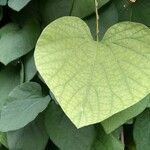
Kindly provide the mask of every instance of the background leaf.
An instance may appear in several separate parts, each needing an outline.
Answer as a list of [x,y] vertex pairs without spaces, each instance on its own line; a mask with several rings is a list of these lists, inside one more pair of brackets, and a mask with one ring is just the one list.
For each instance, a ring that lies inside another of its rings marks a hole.
[[148,110],[145,110],[142,114],[137,117],[134,127],[134,138],[136,145],[136,149],[139,150],[149,150],[150,146],[150,109],[146,109]]
[[19,11],[31,1],[32,0],[8,0],[8,6],[13,9],[17,11]]
[[44,122],[43,118],[40,116],[32,122],[23,128],[20,129],[16,131],[12,131],[7,133],[8,142],[9,150],[44,150],[44,149],[46,146],[48,140],[48,136],[45,129]]
[[[108,4],[107,7],[102,8],[99,12],[100,19],[99,20],[99,26],[100,24],[99,28],[100,32],[99,33],[99,38],[102,39],[105,33],[108,29],[110,27],[116,23],[118,22],[118,13],[116,8],[114,4],[112,2],[109,6]],[[89,27],[94,39],[96,39],[96,24],[95,26],[96,19],[95,14],[94,14],[90,16],[85,19],[85,20]]]
[[[71,16],[69,15],[76,16],[82,18],[88,16],[94,12],[95,12],[95,2],[92,0],[86,0],[86,3],[85,0],[45,0],[43,4],[43,0],[40,1],[41,7],[41,11],[44,24],[45,25],[46,25],[52,21],[60,17],[65,16]],[[98,0],[99,4],[99,8],[101,7],[109,1],[110,0]]]
[[119,17],[119,21],[130,21],[139,22],[144,24],[148,26],[149,28],[150,26],[150,18],[149,20],[150,12],[150,4],[149,0],[137,0],[134,2],[129,1],[131,0],[113,0],[118,10]]
[[97,129],[97,137],[91,150],[124,150],[124,147],[122,143],[121,145],[121,142],[111,134],[107,135],[102,128],[102,127],[99,126]]
[[150,102],[149,98],[149,94],[148,96],[143,99],[143,100],[132,106],[118,113],[107,119],[102,122],[101,123],[107,133],[110,133],[116,129],[120,126],[127,122],[130,119],[138,115],[143,111],[144,111],[147,106]]
[[27,22],[25,26],[21,29],[16,25],[14,24],[15,25],[11,25],[13,24],[5,26],[1,29],[0,30],[1,39],[0,40],[0,54],[1,52],[0,58],[0,62],[4,63],[5,65],[14,60],[24,55],[34,48],[36,41],[40,33],[40,25],[35,22],[29,22],[31,21]]
[[49,96],[43,97],[42,94],[40,85],[38,83],[30,82],[29,83],[25,83],[18,86],[10,93],[6,103],[5,104],[2,108],[1,112],[0,123],[0,131],[6,132],[7,131],[16,130],[23,127],[36,118],[38,114],[44,110],[47,106],[50,100],[50,98]]
[[2,6],[7,4],[7,0],[0,0],[0,5],[2,5]]
[[78,130],[65,115],[58,105],[51,103],[47,110],[45,124],[46,124],[46,128],[51,140],[62,150],[90,150],[94,140],[95,136],[95,131],[93,126],[86,127]]

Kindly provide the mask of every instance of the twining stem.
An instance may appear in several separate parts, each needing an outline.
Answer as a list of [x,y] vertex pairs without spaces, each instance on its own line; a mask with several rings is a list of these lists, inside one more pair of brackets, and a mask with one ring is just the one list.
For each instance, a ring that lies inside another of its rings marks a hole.
[[99,19],[98,8],[98,4],[97,0],[95,0],[95,5],[96,19],[96,36],[98,42],[99,40]]

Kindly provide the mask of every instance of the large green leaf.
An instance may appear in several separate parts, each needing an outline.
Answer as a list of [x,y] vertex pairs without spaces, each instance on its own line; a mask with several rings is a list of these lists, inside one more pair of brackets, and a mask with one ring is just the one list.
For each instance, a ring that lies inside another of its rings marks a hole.
[[3,105],[7,100],[7,98],[11,90],[12,91],[20,82],[20,80],[19,71],[17,67],[16,68],[12,66],[7,66],[7,67],[1,70],[0,73],[0,112],[1,110]]
[[8,0],[8,6],[13,9],[17,11],[19,11],[31,1],[32,0]]
[[140,23],[126,22],[120,23],[113,26],[107,31],[102,41],[100,43],[93,40],[89,29],[85,23],[80,19],[76,17],[63,17],[48,25],[38,40],[35,52],[35,59],[37,68],[46,83],[54,94],[59,104],[67,115],[78,128],[84,126],[102,121],[116,113],[125,109],[135,104],[147,95],[149,94],[150,88],[150,84],[149,80],[150,76],[150,61],[149,57],[150,51],[150,29]]
[[48,108],[46,115],[46,119],[45,122],[47,131],[49,134],[51,140],[62,150],[90,150],[91,147],[95,138],[95,131],[93,126],[85,127],[81,129],[78,130],[65,115],[61,109],[60,108],[60,107],[55,104],[51,103],[51,104]]
[[97,130],[97,137],[94,143],[92,148],[90,149],[93,150],[124,150],[124,147],[122,143],[121,145],[121,142],[115,137],[111,134],[106,134],[102,128],[100,126]]
[[18,86],[13,90],[10,93],[6,103],[2,108],[1,112],[0,123],[0,131],[7,132],[5,131],[16,130],[23,127],[30,122],[36,118],[38,114],[44,110],[47,106],[50,100],[50,98],[49,96],[43,97],[42,95],[41,88],[39,84],[32,82],[28,82],[30,83],[25,83]]
[[136,116],[142,112],[147,107],[150,102],[149,98],[149,94],[148,96],[143,99],[143,100],[132,106],[118,113],[107,119],[102,122],[102,125],[107,133],[110,133],[126,122],[130,119]]
[[133,21],[142,23],[150,27],[150,18],[149,20],[150,12],[150,1],[148,0],[137,0],[134,2],[133,2],[130,0],[113,0],[114,4],[115,3],[118,10],[119,18],[120,21]]
[[4,63],[5,65],[23,55],[27,53],[34,48],[35,45],[38,37],[40,33],[40,28],[39,24],[35,22],[29,21],[29,23],[28,21],[24,27],[20,29],[17,25],[13,24],[9,24],[0,29],[0,36],[1,34],[0,43],[0,54],[1,52],[0,58],[0,62]]
[[137,117],[134,127],[134,138],[136,145],[136,150],[149,150],[150,148],[150,109],[146,109],[148,110],[145,110],[142,114]]
[[[50,22],[60,17],[65,16],[71,16],[69,15],[77,16],[83,18],[89,15],[95,11],[95,4],[94,0],[61,0],[45,0],[43,3],[43,0],[40,0],[41,6],[41,10],[42,16],[44,23],[44,24],[48,24]],[[103,6],[103,5],[109,1],[110,0],[98,0],[99,6],[98,6],[99,8]]]
[[9,150],[44,150],[46,146],[48,140],[48,136],[45,129],[44,122],[43,118],[42,117],[38,117],[37,119],[26,126],[25,127],[15,131],[8,132],[7,135]]

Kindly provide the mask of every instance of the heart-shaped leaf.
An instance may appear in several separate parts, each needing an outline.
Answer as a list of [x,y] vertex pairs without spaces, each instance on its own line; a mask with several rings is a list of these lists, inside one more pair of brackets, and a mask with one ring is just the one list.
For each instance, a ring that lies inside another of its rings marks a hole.
[[0,31],[0,54],[1,52],[0,58],[0,62],[1,62],[6,65],[12,61],[26,54],[31,50],[33,49],[40,33],[40,28],[39,23],[38,23],[35,21],[29,21],[21,28],[19,28],[19,26],[15,24],[8,24],[1,28]]
[[8,145],[10,150],[44,150],[47,144],[48,138],[47,132],[46,132],[44,124],[44,117],[40,116],[39,115],[36,119],[23,128],[21,128],[21,129],[9,132],[7,132],[7,139]]
[[103,127],[107,133],[107,134],[110,133],[116,129],[120,127],[119,126],[123,125],[125,123],[139,114],[144,111],[150,101],[149,99],[149,95],[147,96],[142,100],[136,104],[116,114],[107,119],[102,122],[101,123]]
[[146,109],[143,113],[138,116],[135,122],[134,127],[133,133],[134,139],[136,146],[136,150],[149,150],[150,146],[150,109]]
[[[48,108],[46,113],[45,120],[45,124],[46,128],[51,140],[62,150],[70,150],[71,147],[71,150],[91,150],[92,145],[95,138],[95,130],[94,126],[91,126],[85,127],[81,129],[77,129],[66,116],[63,112],[58,106],[58,105],[51,103]],[[72,146],[73,144],[73,148]]]
[[67,115],[78,128],[84,126],[102,121],[116,113],[129,107],[137,103],[149,93],[150,89],[150,84],[149,80],[150,76],[150,36],[150,32],[149,28],[142,24],[129,22],[122,22],[111,27],[106,33],[102,41],[100,43],[93,40],[88,26],[80,19],[76,17],[64,17],[55,21],[46,27],[39,39],[37,43],[35,54],[35,59],[37,68],[46,83],[54,94],[59,104]]
[[5,132],[19,129],[23,127],[36,118],[40,112],[44,111],[44,110],[47,106],[50,100],[50,97],[48,96],[43,97],[40,85],[38,83],[32,82],[26,82],[26,83],[19,85],[11,91],[7,99],[7,100],[3,106],[0,113],[1,113],[0,120],[0,131]]

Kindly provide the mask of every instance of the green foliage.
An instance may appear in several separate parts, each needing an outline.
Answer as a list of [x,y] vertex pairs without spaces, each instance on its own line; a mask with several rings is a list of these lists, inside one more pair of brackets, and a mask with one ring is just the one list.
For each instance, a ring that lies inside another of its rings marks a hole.
[[99,126],[96,131],[97,131],[97,137],[95,141],[94,142],[94,146],[93,144],[92,150],[124,150],[124,147],[122,143],[112,134],[106,134],[103,129]]
[[[41,35],[37,43],[35,53],[35,61],[38,70],[51,90],[54,94],[57,100],[64,111],[72,121],[78,128],[91,124],[101,122],[114,114],[127,108],[138,102],[149,93],[150,81],[149,83],[150,71],[150,63],[148,53],[150,49],[149,45],[150,41],[150,29],[143,25],[142,24],[126,22],[117,24],[111,27],[104,36],[103,40],[98,43],[93,40],[90,34],[90,32],[86,24],[81,20],[75,17],[64,17],[55,21],[45,28],[44,32]],[[145,84],[143,86],[143,79]],[[145,69],[142,68],[146,65]],[[72,107],[77,109],[71,109]]]
[[150,109],[145,110],[142,114],[141,114],[137,117],[134,127],[134,137],[136,145],[137,150],[149,150],[150,146]]
[[25,127],[18,130],[9,132],[7,133],[8,143],[9,148],[13,150],[20,150],[18,149],[25,150],[40,150],[45,149],[46,145],[48,141],[48,136],[45,129],[43,117],[39,116],[37,119],[30,123]]
[[24,55],[34,48],[36,41],[40,33],[40,28],[39,24],[35,22],[30,21],[27,23],[20,29],[18,25],[14,24],[9,24],[0,29],[1,38],[0,41],[0,53],[4,54],[2,55],[0,55],[0,62],[4,63],[6,65],[12,61],[23,55]]
[[[150,28],[150,4],[149,0],[4,0],[0,0],[0,150],[150,150],[150,97],[149,93],[150,89]],[[97,6],[99,18],[96,18],[95,10],[95,1],[99,2]],[[99,40],[96,39],[98,34]]]
[[0,126],[0,130],[4,132],[14,130],[16,130],[23,127],[30,122],[36,118],[36,116],[46,108],[50,100],[50,98],[49,96],[43,97],[41,91],[41,87],[37,83],[33,83],[31,82],[29,83],[25,83],[18,86],[10,92],[7,99],[6,98],[6,102],[3,106],[1,110]]
[[46,115],[46,121],[45,119],[46,128],[50,137],[55,144],[62,150],[70,150],[70,147],[72,147],[72,150],[90,150],[92,145],[95,138],[95,133],[94,126],[85,127],[81,129],[78,130],[70,121],[65,115],[62,111],[57,105],[52,103],[48,108]]
[[122,125],[132,118],[136,117],[136,116],[142,112],[143,112],[150,102],[149,97],[149,95],[146,97],[138,103],[122,111],[121,112],[114,115],[107,119],[102,122],[102,125],[107,133],[110,133],[116,129],[120,126]]
[[7,4],[7,0],[0,0],[0,5],[2,5],[2,6]]

